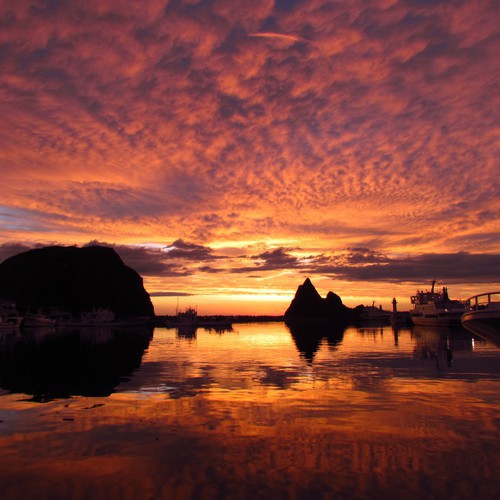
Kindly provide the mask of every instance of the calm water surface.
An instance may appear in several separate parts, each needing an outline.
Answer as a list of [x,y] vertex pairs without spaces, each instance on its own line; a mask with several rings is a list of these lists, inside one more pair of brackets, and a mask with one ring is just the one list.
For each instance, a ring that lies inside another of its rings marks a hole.
[[196,498],[261,499],[360,498],[494,499],[500,490],[500,347],[462,330],[418,328],[395,331],[390,327],[292,332],[282,323],[235,325],[234,331],[219,333],[202,329],[184,332],[173,329],[102,331],[0,333],[0,496],[4,499],[185,499]]

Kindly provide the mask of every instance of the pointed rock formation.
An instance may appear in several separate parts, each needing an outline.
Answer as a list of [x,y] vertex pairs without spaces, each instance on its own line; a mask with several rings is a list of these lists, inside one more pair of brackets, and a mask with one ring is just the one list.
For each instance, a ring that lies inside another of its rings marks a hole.
[[302,285],[299,285],[294,298],[291,303],[285,314],[285,318],[297,318],[306,316],[311,317],[315,317],[322,316],[324,307],[323,300],[317,291],[309,278],[307,278]]
[[330,291],[324,300],[317,291],[309,278],[307,278],[302,285],[299,285],[296,294],[284,316],[286,322],[309,321],[323,321],[343,323],[354,321],[359,318],[359,308],[352,309],[344,305],[340,297],[336,294]]

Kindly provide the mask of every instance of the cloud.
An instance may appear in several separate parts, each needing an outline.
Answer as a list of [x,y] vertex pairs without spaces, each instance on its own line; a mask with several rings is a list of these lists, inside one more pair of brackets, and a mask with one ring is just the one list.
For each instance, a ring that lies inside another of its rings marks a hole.
[[53,207],[57,212],[70,214],[74,217],[80,217],[90,214],[96,218],[109,220],[143,218],[154,216],[160,216],[164,211],[170,209],[165,204],[163,199],[158,192],[135,189],[127,186],[99,183],[80,183],[72,185],[67,185],[65,189],[43,190],[34,193],[34,202],[47,207]]
[[404,258],[387,257],[384,261],[381,257],[375,264],[368,261],[361,266],[357,265],[360,261],[358,257],[349,257],[348,261],[354,265],[343,265],[327,264],[314,268],[314,272],[333,276],[338,279],[344,279],[350,281],[361,281],[372,282],[376,281],[395,282],[422,283],[430,282],[434,279],[442,280],[448,283],[487,283],[498,282],[500,275],[500,254],[470,254],[466,252],[461,252],[452,254],[442,253],[414,255]]
[[[1,241],[65,242],[82,244],[90,240],[113,241],[126,247],[150,242],[166,250],[136,256],[138,265],[147,272],[180,277],[200,272],[206,277],[226,270],[230,275],[308,269],[295,248],[318,259],[330,259],[332,249],[363,248],[372,250],[344,252],[343,261],[329,262],[340,274],[366,276],[382,276],[385,256],[408,255],[417,260],[408,264],[426,269],[419,256],[434,254],[498,255],[499,235],[496,225],[500,212],[498,171],[498,10],[495,1],[445,2],[371,1],[329,2],[324,0],[205,2],[155,0],[139,5],[107,1],[41,2],[24,0],[0,6],[0,115],[0,172],[2,180]],[[212,249],[224,247],[224,241],[237,242],[247,258],[234,261]],[[265,242],[261,253],[247,250],[254,241]],[[385,264],[385,271],[398,269],[393,261]],[[403,261],[398,270],[409,276]]]
[[260,32],[258,33],[249,33],[248,36],[258,38],[265,38],[276,39],[294,43],[297,42],[310,42],[303,38],[293,35],[283,34],[279,33],[265,32]]
[[199,271],[211,274],[213,274],[223,273],[227,270],[223,269],[220,269],[214,268],[210,266],[202,266],[198,268]]
[[291,254],[287,249],[279,247],[275,249],[266,251],[262,253],[243,258],[246,262],[251,260],[252,264],[241,267],[233,267],[231,270],[232,273],[246,273],[258,271],[262,272],[296,268],[301,267],[299,259]]
[[169,259],[183,259],[191,261],[211,261],[216,259],[219,257],[214,256],[211,249],[204,246],[183,241],[182,239],[178,239],[168,246],[163,249],[163,252],[167,255]]
[[181,263],[172,262],[160,248],[153,248],[142,246],[120,245],[96,241],[90,241],[86,246],[96,245],[107,246],[114,248],[126,265],[134,269],[142,276],[152,276],[164,278],[169,277],[182,277],[191,275],[194,272]]
[[404,257],[385,255],[380,252],[361,247],[326,253],[322,253],[300,258],[280,248],[252,256],[253,265],[233,268],[230,272],[239,273],[295,270],[308,275],[320,275],[348,281],[397,283],[402,282],[421,284],[437,279],[452,283],[490,283],[500,280],[500,254],[471,254],[466,252],[417,254]]
[[292,268],[298,266],[298,258],[288,253],[286,249],[282,248],[278,248],[273,250],[267,251],[257,255],[252,256],[251,258],[259,262],[259,267],[267,269],[280,268]]

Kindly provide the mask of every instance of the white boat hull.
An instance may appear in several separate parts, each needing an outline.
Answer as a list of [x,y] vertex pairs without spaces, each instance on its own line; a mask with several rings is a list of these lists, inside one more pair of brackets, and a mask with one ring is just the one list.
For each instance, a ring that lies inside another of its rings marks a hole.
[[481,337],[494,342],[496,344],[500,344],[500,311],[470,311],[465,313],[462,317],[462,325],[473,333]]
[[447,288],[444,286],[441,292],[434,292],[435,281],[433,281],[431,291],[417,291],[417,294],[411,297],[411,301],[415,308],[410,313],[411,320],[415,325],[430,326],[461,326],[461,317],[465,310],[465,302],[458,300],[453,300],[449,298]]
[[489,292],[476,295],[467,299],[468,308],[461,317],[461,321],[463,326],[473,333],[479,336],[491,341],[500,346],[500,291],[495,292]]
[[461,322],[460,317],[461,316],[444,318],[426,317],[413,317],[412,315],[411,319],[414,324],[420,326],[460,326]]

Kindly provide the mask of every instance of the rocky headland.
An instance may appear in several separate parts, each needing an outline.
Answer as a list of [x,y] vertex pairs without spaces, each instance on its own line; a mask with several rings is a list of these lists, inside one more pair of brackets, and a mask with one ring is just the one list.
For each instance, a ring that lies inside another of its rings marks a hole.
[[125,265],[114,249],[96,245],[81,248],[75,247],[54,246],[31,250],[11,257],[0,264],[0,299],[15,303],[17,309],[22,315],[31,312],[60,310],[68,313],[78,318],[82,313],[98,309],[105,309],[113,312],[116,318],[146,317],[154,318],[154,308],[149,296],[144,287],[142,278],[136,271]]
[[285,321],[288,324],[317,322],[322,323],[329,323],[346,324],[356,322],[360,317],[362,310],[362,305],[355,308],[349,308],[342,303],[341,297],[330,291],[325,298],[321,297],[308,277],[301,286],[300,284],[291,303],[284,315]]

